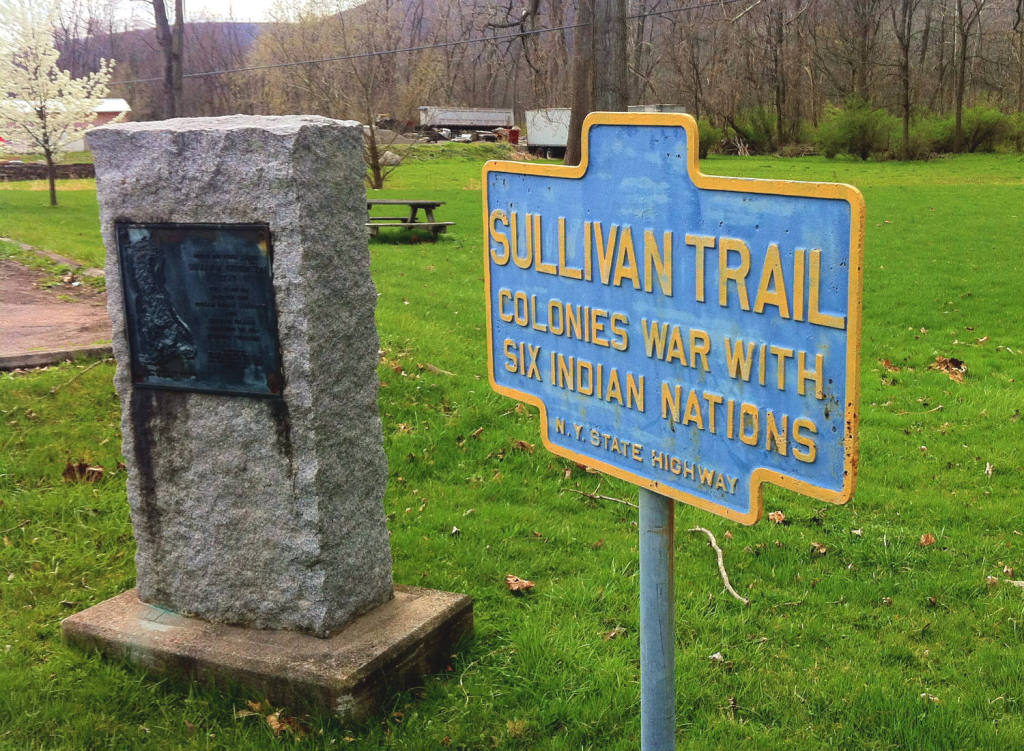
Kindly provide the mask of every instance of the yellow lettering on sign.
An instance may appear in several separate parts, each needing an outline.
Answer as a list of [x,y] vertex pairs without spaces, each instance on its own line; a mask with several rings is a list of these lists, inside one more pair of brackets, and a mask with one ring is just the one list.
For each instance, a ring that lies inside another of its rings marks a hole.
[[798,451],[794,447],[793,452],[793,457],[802,462],[811,463],[815,462],[817,448],[815,440],[809,435],[805,435],[803,431],[806,431],[812,435],[816,435],[818,432],[817,428],[813,421],[807,418],[797,418],[793,424],[793,436],[794,442],[803,447],[806,451]]
[[794,353],[792,349],[780,347],[775,345],[770,345],[770,352],[777,357],[777,388],[781,391],[785,391],[785,361],[787,357],[792,357]]
[[807,320],[811,323],[838,329],[845,329],[845,317],[839,317],[821,313],[819,309],[820,299],[821,271],[821,249],[815,249],[810,252],[808,311]]
[[543,262],[542,257],[542,241],[541,214],[535,214],[533,217],[533,242],[534,248],[533,252],[535,261],[535,267],[538,272],[551,275],[557,275],[557,267],[553,264]]
[[597,221],[592,223],[597,253],[598,267],[602,284],[608,285],[611,277],[611,270],[619,225],[611,224],[608,233],[607,242],[602,230],[601,222]]
[[815,383],[815,397],[820,400],[824,398],[823,387],[823,356],[820,352],[815,355],[815,366],[813,370],[808,370],[806,366],[806,352],[799,351],[797,361],[798,392],[801,396],[805,394],[805,384],[809,379]]
[[771,242],[767,249],[763,268],[754,306],[754,313],[762,313],[766,305],[772,305],[778,308],[780,317],[788,319],[790,315],[783,273],[779,251],[777,244]]
[[628,349],[628,331],[625,327],[628,323],[628,317],[624,314],[620,313],[616,313],[611,316],[610,323],[611,332],[618,338],[611,341],[612,348],[620,351],[624,351]]
[[512,322],[514,317],[512,312],[506,313],[505,310],[505,302],[513,300],[511,290],[505,288],[499,289],[498,302],[498,312],[501,319],[506,322]]
[[579,280],[583,278],[583,270],[581,269],[567,266],[566,259],[566,239],[565,218],[560,216],[558,219],[558,243],[559,259],[558,270],[559,276],[567,278]]
[[654,232],[650,230],[645,230],[644,237],[645,277],[644,291],[653,292],[653,277],[656,270],[659,285],[663,294],[668,297],[672,297],[672,231],[665,231],[663,237],[664,252],[660,255]]
[[[744,443],[752,446],[757,445],[759,433],[759,411],[756,406],[748,403],[742,403],[740,407],[740,415],[739,438]],[[748,434],[747,430],[748,426],[750,430]]]
[[532,265],[532,227],[531,216],[528,212],[526,215],[526,256],[524,257],[519,255],[518,228],[517,213],[512,211],[511,218],[511,235],[512,259],[518,268],[526,270]]
[[[719,251],[719,302],[722,307],[728,307],[728,281],[734,281],[741,309],[746,311],[750,310],[746,281],[750,268],[750,253],[748,247],[741,239],[722,237],[718,241]],[[740,258],[740,265],[736,267],[729,267],[729,252],[737,253]]]
[[787,430],[788,416],[783,415],[781,419],[781,430],[777,423],[774,413],[769,409],[766,414],[765,449],[771,451],[774,443],[779,454],[783,456],[787,456]]
[[613,282],[613,286],[621,286],[623,279],[629,279],[632,283],[635,290],[639,290],[641,286],[638,267],[632,236],[631,226],[627,225],[620,232],[616,267]]
[[708,405],[708,429],[712,434],[716,434],[716,420],[715,407],[722,404],[724,400],[723,396],[714,393],[704,392],[703,396]]
[[713,236],[705,236],[688,234],[684,237],[686,244],[694,246],[695,250],[695,298],[697,302],[705,302],[705,252],[710,248],[715,248],[716,238]]
[[729,377],[735,379],[739,378],[745,381],[749,381],[752,366],[754,359],[753,355],[755,344],[751,342],[747,342],[745,351],[743,340],[737,340],[734,347],[730,337],[725,337],[725,345]]
[[[502,266],[508,263],[510,256],[510,247],[507,237],[504,232],[499,231],[496,225],[500,223],[508,227],[509,221],[507,214],[500,209],[496,209],[491,212],[489,222],[492,244],[490,250],[491,258],[497,265]],[[501,247],[501,253],[497,252],[498,250],[493,243],[498,243]]]

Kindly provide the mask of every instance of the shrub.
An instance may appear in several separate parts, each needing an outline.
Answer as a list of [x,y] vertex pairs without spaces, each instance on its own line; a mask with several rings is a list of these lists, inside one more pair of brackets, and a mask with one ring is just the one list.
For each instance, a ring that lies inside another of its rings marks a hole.
[[1019,153],[1024,152],[1024,111],[1016,113],[1008,118],[1009,126],[1009,130],[1008,137],[1014,149]]
[[[963,135],[962,150],[970,152],[983,151],[994,151],[998,143],[1005,138],[1013,138],[1013,121],[996,108],[987,106],[979,106],[965,109],[962,115],[962,127]],[[955,117],[951,115],[933,117],[920,121],[914,128],[921,138],[930,142],[932,151],[940,153],[951,153],[955,151]]]
[[732,121],[729,136],[742,141],[751,154],[767,153],[774,150],[775,138],[775,114],[765,107],[753,107],[742,112]]
[[823,120],[818,129],[816,141],[823,154],[829,159],[840,153],[849,153],[866,160],[873,154],[887,151],[898,120],[882,109],[873,108],[868,102],[852,99],[844,107],[828,106]]
[[697,121],[699,133],[699,157],[703,159],[707,157],[710,150],[713,148],[717,150],[722,140],[724,131],[714,126],[705,118],[701,118]]
[[911,141],[915,146],[916,151],[926,151],[930,153],[947,153],[952,150],[954,121],[951,117],[939,116],[930,116],[916,120],[911,127]]
[[962,118],[963,146],[970,153],[978,151],[990,152],[995,150],[996,143],[1010,133],[1010,124],[1007,117],[995,107],[985,106],[977,106],[963,110]]

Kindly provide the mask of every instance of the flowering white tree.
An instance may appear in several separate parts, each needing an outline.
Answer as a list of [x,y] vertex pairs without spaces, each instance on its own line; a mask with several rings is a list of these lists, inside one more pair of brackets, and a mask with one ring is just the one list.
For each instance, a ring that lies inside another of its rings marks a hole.
[[99,71],[74,79],[69,72],[59,68],[57,62],[59,54],[54,45],[53,33],[58,5],[57,0],[0,0],[0,88],[0,133],[9,141],[26,142],[42,151],[48,167],[50,204],[57,205],[55,185],[55,159],[66,145],[82,137],[96,115],[94,111],[106,93],[113,66],[113,61],[101,60]]

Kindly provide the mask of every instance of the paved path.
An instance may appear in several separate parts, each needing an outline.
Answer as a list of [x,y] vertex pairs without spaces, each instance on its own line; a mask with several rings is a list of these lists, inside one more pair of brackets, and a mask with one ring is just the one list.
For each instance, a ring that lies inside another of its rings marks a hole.
[[57,362],[79,354],[109,352],[111,326],[106,310],[106,295],[85,284],[76,287],[66,284],[51,288],[42,287],[49,275],[0,258],[0,369],[30,367]]

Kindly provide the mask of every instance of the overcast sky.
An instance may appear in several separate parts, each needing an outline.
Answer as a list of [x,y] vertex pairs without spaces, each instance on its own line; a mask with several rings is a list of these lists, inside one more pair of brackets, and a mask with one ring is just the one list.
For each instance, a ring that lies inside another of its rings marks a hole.
[[[259,21],[269,21],[269,11],[275,3],[282,2],[288,3],[288,0],[185,0],[184,5],[186,21],[211,20]],[[135,27],[153,26],[154,22],[151,2],[138,0],[115,0],[118,6],[120,15],[124,18],[132,20]],[[358,5],[364,0],[328,0],[324,5],[337,7]],[[173,17],[173,0],[165,0],[169,16]]]
[[[268,20],[268,11],[276,0],[185,0],[185,16],[187,21],[210,20],[263,21]],[[140,2],[136,0],[119,0],[120,12],[124,18],[131,18],[136,26],[154,26],[151,2]],[[173,0],[166,0],[169,15],[173,17]]]

